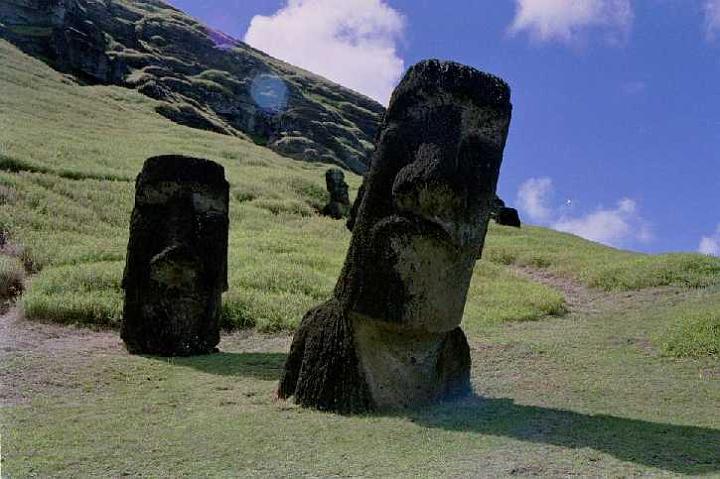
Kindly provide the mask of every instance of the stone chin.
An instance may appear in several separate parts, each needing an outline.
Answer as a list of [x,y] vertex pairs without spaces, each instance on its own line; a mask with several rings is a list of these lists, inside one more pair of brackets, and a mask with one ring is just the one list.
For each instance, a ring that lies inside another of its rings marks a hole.
[[367,267],[382,274],[385,279],[385,300],[378,296],[378,292],[373,286],[362,288],[352,310],[366,318],[411,329],[421,329],[431,332],[446,332],[458,327],[462,319],[467,290],[476,258],[476,252],[474,248],[461,247],[442,225],[416,216],[392,216],[378,223],[370,232],[369,255],[372,264]]
[[392,409],[421,406],[456,396],[468,395],[471,391],[469,373],[470,363],[469,348],[463,332],[458,327],[447,333],[433,333],[421,330],[409,330],[390,323],[376,321],[351,313],[350,318],[354,334],[354,344],[359,358],[361,371],[375,406],[382,409]]

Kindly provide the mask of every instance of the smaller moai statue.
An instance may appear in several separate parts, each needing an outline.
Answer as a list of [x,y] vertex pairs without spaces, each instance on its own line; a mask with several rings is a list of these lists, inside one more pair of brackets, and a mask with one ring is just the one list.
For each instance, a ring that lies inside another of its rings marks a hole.
[[495,220],[497,224],[505,226],[509,226],[519,228],[521,227],[521,221],[518,212],[515,208],[507,207],[501,207],[497,212],[495,216]]
[[223,167],[211,161],[183,156],[161,156],[147,159],[136,181],[135,205],[132,213],[126,263],[122,284],[125,296],[121,335],[130,353],[169,356],[186,356],[214,352],[219,341],[219,321],[222,293],[227,290],[227,273],[229,185],[225,178]]
[[350,204],[348,190],[348,186],[344,179],[344,174],[340,169],[334,168],[327,170],[325,175],[327,191],[329,192],[330,198],[328,204],[322,209],[322,214],[330,217],[334,219],[341,219],[347,216],[350,210]]

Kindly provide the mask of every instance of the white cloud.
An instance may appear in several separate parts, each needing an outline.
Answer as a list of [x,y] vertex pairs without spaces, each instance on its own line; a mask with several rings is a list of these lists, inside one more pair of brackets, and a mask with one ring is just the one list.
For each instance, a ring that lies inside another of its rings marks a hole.
[[608,209],[600,208],[588,214],[577,218],[567,217],[561,217],[550,226],[556,230],[574,234],[592,241],[614,246],[620,246],[630,240],[635,240],[643,242],[651,241],[652,236],[648,226],[639,215],[635,201],[628,198],[624,198],[617,202],[615,208]]
[[708,39],[714,39],[720,30],[720,0],[705,0],[705,16]]
[[[600,207],[591,212],[581,215],[572,215],[552,205],[552,198],[554,191],[552,179],[546,178],[532,178],[524,182],[519,188],[517,201],[519,210],[532,221],[559,231],[571,233],[593,241],[613,246],[622,246],[634,241],[646,243],[652,240],[653,236],[649,225],[639,213],[637,203],[629,198],[621,198],[613,208],[604,208]],[[573,202],[569,200],[565,203],[565,207],[572,207]]]
[[631,0],[516,0],[516,14],[510,29],[511,33],[527,32],[534,38],[544,41],[556,40],[566,42],[574,40],[581,31],[589,29],[599,29],[610,35],[611,40],[626,35],[630,28],[634,17]]
[[396,46],[404,31],[405,21],[404,16],[381,0],[287,0],[286,5],[271,16],[254,16],[243,40],[249,44],[273,56],[326,77],[331,80],[367,95],[384,104],[388,103],[391,93],[404,70],[404,62],[398,55]]
[[714,234],[710,236],[703,236],[700,241],[698,251],[702,254],[720,257],[720,226],[719,224]]
[[527,180],[520,186],[517,197],[518,207],[533,221],[542,223],[550,219],[553,213],[549,206],[553,189],[552,180],[546,177],[541,178],[531,178]]

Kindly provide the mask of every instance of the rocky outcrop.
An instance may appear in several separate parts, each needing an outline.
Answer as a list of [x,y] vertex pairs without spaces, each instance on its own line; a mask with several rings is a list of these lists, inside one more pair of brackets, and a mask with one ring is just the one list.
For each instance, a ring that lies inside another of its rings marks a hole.
[[341,219],[347,216],[350,210],[349,188],[344,179],[344,173],[340,170],[336,168],[327,169],[325,176],[326,182],[326,187],[329,194],[329,201],[322,211],[323,215],[328,216],[334,219]]
[[286,64],[225,35],[207,28],[164,2],[157,0],[6,0],[0,3],[0,36],[14,43],[29,53],[46,59],[58,69],[72,73],[87,82],[127,86],[159,101],[157,112],[183,125],[232,135],[245,136],[284,155],[307,161],[318,161],[340,165],[358,173],[367,169],[377,126],[384,111],[382,106],[370,99],[312,74]]
[[294,397],[300,405],[347,413],[383,408],[410,407],[470,393],[470,357],[468,344],[460,325],[475,262],[482,251],[511,116],[510,89],[501,79],[458,64],[432,60],[419,63],[410,69],[394,93],[379,134],[377,148],[356,212],[347,259],[331,299],[306,314],[293,340],[278,391],[279,398]]
[[222,294],[227,288],[228,216],[229,188],[222,166],[206,160],[177,156],[163,156],[148,159],[136,181],[135,206],[132,215],[126,265],[122,285],[125,297],[121,335],[130,353],[172,356],[212,353],[219,341],[219,320]]

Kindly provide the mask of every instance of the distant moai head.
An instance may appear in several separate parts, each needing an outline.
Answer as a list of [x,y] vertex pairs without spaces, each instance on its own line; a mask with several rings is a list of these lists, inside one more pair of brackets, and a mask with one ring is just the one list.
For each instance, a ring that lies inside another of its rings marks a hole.
[[177,156],[162,156],[148,159],[136,181],[135,207],[132,216],[127,260],[123,284],[125,291],[125,302],[122,336],[131,352],[167,355],[185,355],[211,352],[219,341],[219,319],[221,295],[227,288],[228,215],[229,189],[222,166],[207,160]]
[[348,215],[350,208],[350,203],[349,199],[348,186],[344,179],[344,173],[339,168],[330,168],[325,172],[326,186],[329,196],[329,201],[322,210],[323,215],[336,219],[340,219]]
[[356,220],[349,258],[345,268],[347,279],[338,284],[337,292],[349,302],[349,308],[366,317],[433,331],[448,331],[460,323],[474,263],[482,250],[511,117],[510,90],[501,79],[457,63],[431,60],[419,63],[409,70],[393,95],[378,137],[377,147]]
[[330,202],[337,202],[341,204],[349,206],[350,202],[349,201],[348,186],[345,180],[344,173],[339,168],[331,168],[326,171],[325,177],[326,181],[326,188],[330,195]]

